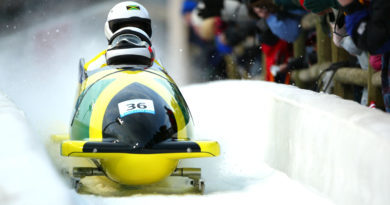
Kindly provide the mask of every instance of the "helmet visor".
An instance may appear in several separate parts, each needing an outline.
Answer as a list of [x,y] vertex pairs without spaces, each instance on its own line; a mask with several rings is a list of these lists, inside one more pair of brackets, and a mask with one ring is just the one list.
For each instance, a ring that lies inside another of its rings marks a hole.
[[142,39],[135,35],[131,34],[123,34],[118,36],[112,41],[111,46],[114,47],[115,47],[120,44],[128,44],[138,46],[147,46],[148,44],[144,41],[142,41]]

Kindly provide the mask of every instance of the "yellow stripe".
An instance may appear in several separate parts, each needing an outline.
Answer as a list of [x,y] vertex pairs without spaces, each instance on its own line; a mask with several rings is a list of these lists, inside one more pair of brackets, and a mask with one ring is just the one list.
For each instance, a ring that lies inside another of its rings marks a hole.
[[105,55],[106,51],[107,50],[105,50],[101,52],[91,60],[87,62],[84,66],[84,69],[87,70],[90,64],[95,61],[103,55]]
[[80,93],[84,91],[87,87],[91,85],[102,78],[106,75],[119,71],[117,70],[111,69],[113,70],[104,70],[96,73],[88,77],[83,83],[81,87]]
[[210,154],[214,156],[219,156],[220,154],[220,147],[218,142],[214,141],[195,141],[200,147],[201,148],[201,152],[205,152]]
[[61,142],[67,140],[71,139],[70,138],[69,134],[53,134],[55,135],[51,135],[51,141],[54,142]]
[[154,58],[154,63],[155,63],[161,68],[164,70],[166,69],[155,59]]
[[150,88],[157,92],[166,102],[168,104],[169,104],[174,111],[174,115],[176,120],[178,131],[178,139],[188,139],[186,128],[185,119],[183,114],[179,105],[176,101],[172,96],[172,95],[165,87],[153,80],[148,81],[143,79],[140,82],[146,85]]
[[[89,131],[90,135],[90,140],[95,141],[102,141],[103,136],[102,134],[102,130],[104,115],[109,103],[116,94],[125,87],[136,80],[137,79],[129,76],[128,75],[128,79],[118,78],[104,89],[97,99],[96,103],[94,106],[91,116]],[[117,74],[113,75],[117,76]]]
[[171,93],[168,91],[166,87],[156,82],[154,77],[153,75],[153,78],[147,77],[149,73],[143,72],[142,74],[146,77],[138,77],[137,81],[147,86],[153,90],[161,96],[167,104],[171,106],[171,108],[174,112],[173,111],[176,120],[178,131],[178,139],[188,139],[186,127],[185,120],[184,116],[179,105],[173,97]]

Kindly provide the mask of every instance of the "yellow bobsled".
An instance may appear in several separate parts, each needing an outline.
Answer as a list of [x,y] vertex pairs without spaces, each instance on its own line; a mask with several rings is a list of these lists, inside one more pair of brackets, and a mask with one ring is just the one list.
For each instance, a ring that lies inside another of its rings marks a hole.
[[99,175],[104,175],[118,183],[128,185],[142,185],[156,183],[171,175],[188,176],[194,180],[194,185],[202,191],[205,185],[200,179],[200,169],[177,168],[179,160],[188,158],[209,157],[219,156],[220,151],[219,144],[214,141],[192,141],[193,121],[188,107],[176,84],[162,68],[154,67],[143,69],[128,68],[124,66],[107,66],[96,71],[86,72],[81,61],[80,66],[80,87],[71,124],[69,138],[61,143],[61,156],[90,158],[97,167],[74,167],[73,172],[73,177],[81,177]]

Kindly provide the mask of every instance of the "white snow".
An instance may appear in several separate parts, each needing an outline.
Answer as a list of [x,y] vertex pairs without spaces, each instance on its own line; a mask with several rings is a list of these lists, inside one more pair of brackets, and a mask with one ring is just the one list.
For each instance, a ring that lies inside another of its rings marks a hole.
[[51,164],[42,144],[36,136],[27,121],[23,112],[16,108],[14,104],[9,99],[5,97],[3,93],[0,93],[0,130],[2,131],[0,137],[1,142],[0,147],[1,152],[0,159],[0,204],[71,204],[72,198],[67,189],[62,182]]

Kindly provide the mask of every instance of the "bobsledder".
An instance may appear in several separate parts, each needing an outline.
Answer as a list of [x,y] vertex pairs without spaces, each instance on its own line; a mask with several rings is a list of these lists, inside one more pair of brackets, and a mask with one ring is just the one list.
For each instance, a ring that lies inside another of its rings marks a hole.
[[[136,27],[125,27],[108,34],[109,48],[103,53],[107,62],[96,69],[89,68],[91,62],[85,64],[84,60],[80,60],[80,80],[78,96],[75,106],[69,134],[52,136],[53,139],[60,139],[61,143],[60,155],[72,158],[78,157],[90,159],[95,166],[83,167],[74,167],[69,174],[72,178],[76,189],[80,188],[80,179],[89,176],[105,176],[109,179],[120,184],[134,186],[151,184],[159,182],[170,176],[188,177],[196,190],[203,192],[205,187],[204,182],[201,178],[201,170],[197,168],[177,168],[180,160],[189,158],[210,157],[218,156],[220,152],[219,144],[214,141],[192,141],[193,133],[193,121],[188,107],[176,84],[154,57],[154,52],[151,48],[150,34]],[[133,2],[126,2],[117,4],[127,9],[134,8],[142,11],[142,6]],[[116,26],[108,23],[108,29]]]

